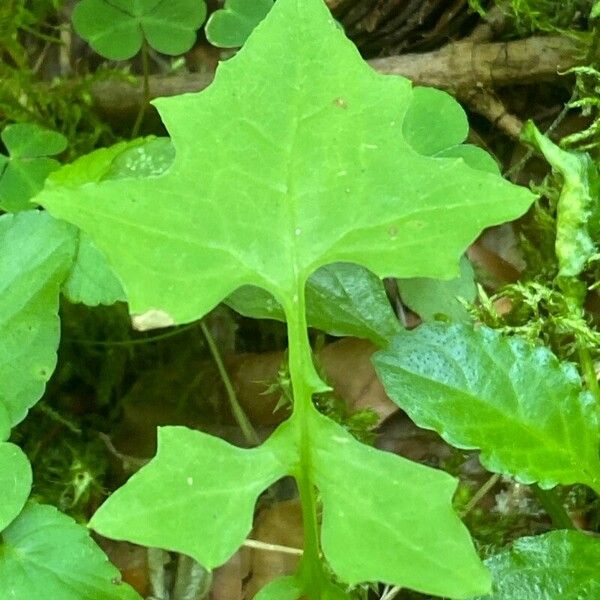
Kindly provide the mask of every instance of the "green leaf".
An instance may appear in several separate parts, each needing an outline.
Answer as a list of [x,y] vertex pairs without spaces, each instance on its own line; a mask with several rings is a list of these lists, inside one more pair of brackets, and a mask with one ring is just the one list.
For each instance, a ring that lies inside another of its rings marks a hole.
[[469,144],[462,144],[447,148],[435,154],[438,157],[451,157],[462,158],[468,166],[478,170],[486,171],[494,175],[500,175],[500,169],[498,164],[492,156],[479,147]]
[[[309,325],[335,336],[352,336],[369,339],[381,347],[401,328],[388,300],[381,280],[367,269],[348,263],[336,263],[319,268],[309,279],[306,288],[307,312],[307,321]],[[285,315],[282,307],[269,293],[253,286],[247,286],[237,290],[227,298],[226,303],[239,313],[250,317],[285,321]]]
[[[202,435],[193,445],[177,443],[169,458],[143,470],[102,507],[92,523],[110,535],[144,541],[182,550],[209,567],[227,558],[248,532],[255,495],[279,476],[292,472],[308,497],[314,482],[309,456],[317,443],[310,393],[323,387],[313,368],[305,329],[304,288],[308,277],[321,266],[339,262],[358,263],[378,276],[449,278],[457,273],[458,258],[483,227],[515,218],[526,210],[534,196],[490,173],[470,168],[464,159],[420,155],[403,135],[404,119],[416,95],[407,79],[379,75],[366,65],[336,25],[322,0],[279,0],[235,57],[221,64],[212,85],[204,92],[155,101],[177,151],[172,165],[162,176],[102,181],[72,189],[47,188],[41,199],[50,212],[83,228],[109,260],[123,284],[137,328],[150,328],[197,320],[241,285],[255,285],[267,291],[284,307],[288,323],[290,370],[295,400],[293,417],[266,444],[253,451],[241,451]],[[307,527],[307,545],[299,575],[305,594],[315,600],[334,592],[321,567],[315,528]],[[345,549],[344,573],[354,581],[368,570],[360,567],[364,545],[370,549],[377,541],[375,536]],[[450,505],[448,494],[434,485],[443,497],[431,499],[428,488],[422,489],[421,502]],[[420,577],[433,589],[443,589],[443,578],[430,569]],[[480,594],[488,588],[482,576],[464,585]],[[186,515],[184,526],[174,527],[164,516]],[[185,483],[192,472],[192,482],[205,481],[196,495]],[[452,126],[451,143],[459,143],[465,129]],[[455,542],[465,556],[473,549],[464,537]],[[331,549],[346,533],[327,531]],[[324,468],[319,483],[324,487],[336,472]],[[404,579],[405,570],[397,563],[394,578]],[[449,517],[443,525],[451,531],[457,517]],[[376,503],[376,489],[369,489],[371,500]],[[448,590],[460,585],[449,579]],[[314,519],[311,506],[304,512]],[[182,460],[189,473],[181,472]]]
[[[312,431],[313,438],[312,463],[315,471],[314,479],[320,491],[323,505],[322,540],[324,553],[336,574],[351,585],[364,581],[379,581],[427,593],[467,599],[489,586],[489,574],[482,566],[470,540],[469,532],[453,511],[451,501],[458,482],[447,474],[361,444],[337,424],[316,413]],[[351,552],[351,548],[360,548],[361,552]],[[422,490],[428,490],[425,501]]]
[[433,321],[440,317],[444,317],[452,321],[470,321],[471,317],[459,298],[468,302],[474,302],[477,295],[477,291],[474,279],[474,272],[470,262],[466,257],[462,257],[460,263],[460,276],[454,279],[446,280],[423,278],[402,279],[398,281],[398,286],[402,300],[408,307],[420,316],[423,321]]
[[253,600],[296,600],[301,597],[303,590],[302,585],[298,583],[296,577],[290,576],[285,576],[272,581],[259,591]]
[[427,156],[432,156],[446,149],[462,143],[466,138],[468,131],[468,121],[465,113],[459,104],[446,92],[432,88],[422,87],[414,87],[411,101],[403,121],[402,132],[407,142],[418,152]]
[[600,192],[600,178],[597,166],[588,153],[568,152],[561,149],[539,131],[531,121],[525,125],[521,137],[540,151],[556,172],[560,173],[564,180],[557,207],[556,236],[555,248],[559,266],[559,276],[576,277],[583,271],[587,262],[596,251],[596,246],[590,231],[592,226],[591,219],[594,214],[598,214],[600,207],[598,199]]
[[[317,267],[334,262],[358,262],[378,275],[449,277],[457,272],[457,258],[483,227],[515,218],[526,210],[534,196],[488,173],[471,169],[460,159],[434,158],[417,154],[402,136],[404,115],[414,96],[408,80],[376,74],[366,65],[329,16],[321,0],[282,0],[234,58],[220,65],[214,83],[206,91],[156,101],[177,150],[174,164],[164,175],[148,179],[109,181],[88,185],[71,193],[44,192],[40,198],[51,212],[84,228],[109,259],[124,285],[133,314],[160,309],[163,323],[192,321],[200,317],[243,284],[261,285],[279,299],[292,297],[298,279],[306,279]],[[268,82],[269,103],[265,101],[264,88],[255,82]],[[453,228],[439,227],[451,220]]]
[[0,155],[0,208],[9,212],[16,212],[32,208],[29,201],[42,187],[45,180],[50,173],[60,166],[60,162],[47,157],[61,153],[66,149],[67,139],[59,133],[45,129],[33,124],[21,123],[7,126],[0,136],[10,156]]
[[509,474],[526,484],[537,482],[545,489],[560,484],[584,483],[600,491],[599,429],[596,403],[589,393],[583,391],[578,373],[571,363],[561,363],[547,348],[531,346],[521,339],[504,337],[489,328],[437,323],[422,326],[413,331],[398,333],[388,348],[374,355],[373,362],[388,394],[419,426],[437,431],[448,443],[460,448],[481,450],[480,461],[490,471]]
[[237,448],[217,438],[182,427],[163,427],[159,429],[157,456],[131,478],[125,486],[113,493],[92,518],[90,526],[102,535],[116,539],[125,539],[143,545],[181,552],[192,557],[208,569],[221,565],[236,551],[251,530],[255,504],[258,496],[270,485],[285,475],[290,469],[294,458],[281,435],[283,428],[259,448],[249,450]]
[[9,439],[12,424],[8,410],[0,397],[0,442],[3,442]]
[[[126,299],[120,283],[114,274],[103,253],[99,251],[85,232],[79,231],[77,252],[70,272],[62,287],[62,293],[72,302],[95,306],[100,304],[109,305]],[[126,142],[121,142],[110,147],[96,150],[79,158],[72,163],[65,165],[50,175],[46,184],[47,188],[64,187],[75,188],[84,184],[99,181],[113,173],[114,163],[124,155],[149,142],[147,137]]]
[[121,583],[119,573],[92,540],[85,528],[77,524],[69,517],[60,513],[53,507],[43,505],[29,504],[3,533],[0,538],[0,586],[6,598],[13,600],[29,600],[45,598],[55,600],[141,600],[140,596],[128,585]]
[[600,580],[597,569],[600,559],[600,539],[575,530],[560,530],[539,536],[522,538],[516,541],[509,550],[493,556],[484,562],[491,571],[494,579],[493,592],[478,600],[590,600],[600,597]]
[[273,6],[275,0],[226,0],[224,8],[217,10],[209,17],[205,27],[206,36],[209,42],[215,46],[225,48],[241,47],[255,28],[266,16]]
[[131,144],[124,150],[115,156],[102,179],[113,179],[137,177],[149,177],[161,175],[172,165],[175,155],[175,151],[170,139],[165,137],[150,138],[142,139],[141,143]]
[[131,58],[139,52],[144,40],[157,51],[169,55],[178,55],[187,52],[193,45],[196,39],[196,31],[204,21],[206,16],[206,6],[204,0],[82,0],[75,8],[72,15],[72,20],[75,31],[100,55],[113,60],[125,60]]
[[31,466],[27,457],[19,447],[11,443],[0,442],[0,490],[2,490],[2,497],[0,503],[0,533],[18,516],[26,502],[32,486],[32,475]]
[[61,291],[72,303],[82,303],[89,306],[110,305],[126,299],[121,285],[108,264],[106,258],[91,241],[87,234],[80,232],[76,255],[71,269],[68,276],[64,282]]
[[0,346],[0,395],[8,411],[13,426],[21,421],[43,393],[45,386],[55,367],[59,335],[58,300],[60,287],[72,263],[75,250],[75,231],[68,224],[53,219],[49,214],[33,210],[14,215],[10,214],[0,217],[0,338],[2,342]]

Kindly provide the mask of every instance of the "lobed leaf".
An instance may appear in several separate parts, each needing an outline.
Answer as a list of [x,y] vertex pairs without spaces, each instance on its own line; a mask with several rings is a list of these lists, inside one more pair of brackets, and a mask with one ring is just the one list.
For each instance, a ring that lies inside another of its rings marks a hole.
[[466,528],[452,509],[452,498],[458,482],[448,474],[359,443],[339,425],[315,412],[312,425],[312,461],[315,482],[319,489],[323,505],[322,530],[323,551],[334,571],[343,581],[353,584],[365,581],[378,581],[419,591],[423,593],[467,599],[489,587],[490,576],[480,563]]
[[461,158],[437,158],[417,153],[403,135],[404,117],[415,96],[407,79],[380,75],[367,66],[337,27],[321,0],[281,0],[234,58],[220,65],[214,83],[204,92],[155,101],[177,149],[173,165],[162,176],[136,180],[104,181],[73,190],[45,190],[39,200],[55,215],[81,226],[110,260],[124,286],[133,314],[159,310],[168,316],[163,323],[195,321],[241,285],[259,285],[281,300],[290,300],[298,283],[320,266],[334,262],[358,262],[379,276],[450,277],[456,273],[457,258],[483,227],[522,215],[534,196],[491,174],[470,168]]
[[196,39],[196,31],[204,21],[206,16],[206,5],[204,0],[81,0],[76,6],[72,15],[72,20],[75,31],[99,54],[113,60],[125,60],[137,55],[145,39],[157,52],[172,55],[183,54],[192,47]]
[[15,600],[47,599],[58,600],[141,600],[140,596],[128,585],[121,582],[119,571],[108,562],[107,558],[91,539],[86,529],[52,507],[44,505],[29,504],[2,534],[0,540],[0,587],[5,597]]
[[448,443],[460,448],[481,450],[480,461],[490,471],[509,474],[526,484],[538,482],[541,487],[549,488],[557,484],[583,483],[600,491],[600,462],[598,455],[600,436],[596,403],[589,393],[582,391],[581,381],[573,364],[561,363],[547,348],[531,346],[519,338],[506,338],[489,328],[437,323],[424,325],[413,331],[400,332],[386,349],[375,354],[372,361],[390,398],[404,410],[418,426],[437,431]]
[[478,599],[485,600],[590,600],[600,597],[600,579],[597,572],[597,566],[600,559],[600,541],[597,537],[573,530],[558,530],[540,536],[519,538],[509,550],[493,556],[485,561],[486,566],[491,570],[494,580],[492,593]]
[[[345,451],[362,458],[352,443],[336,445],[320,439],[321,427],[310,415],[310,390],[319,387],[310,362],[299,293],[310,275],[320,267],[338,262],[358,263],[378,276],[451,278],[456,272],[458,257],[484,227],[515,218],[526,210],[534,196],[487,171],[471,168],[464,158],[428,154],[403,135],[406,115],[418,94],[406,79],[380,75],[367,66],[336,25],[322,0],[279,0],[237,55],[219,66],[214,83],[204,92],[155,101],[175,146],[175,161],[161,176],[100,181],[75,188],[46,188],[40,199],[50,212],[81,227],[109,260],[124,287],[136,324],[145,328],[195,321],[243,284],[261,287],[284,306],[291,338],[290,368],[300,410],[257,450],[240,450],[202,434],[169,428],[160,455],[112,496],[91,523],[106,535],[184,551],[210,568],[228,558],[248,533],[256,496],[274,480],[290,472],[312,483],[306,456],[315,449],[324,447],[337,467]],[[335,564],[352,580],[371,574],[413,584],[402,565],[386,557],[380,572],[369,558],[363,568],[355,564],[363,546],[382,557],[383,542],[397,539],[390,533],[362,521],[363,539],[355,539],[336,518],[336,469],[321,462],[317,474],[332,525],[324,524],[324,546]],[[444,580],[431,570],[413,581],[424,589],[479,593],[489,587],[464,531],[450,511],[451,480],[439,473],[428,474],[415,467],[423,476],[416,480],[433,485],[422,489],[419,499],[446,506],[435,523],[459,538],[452,550],[466,559],[472,581]],[[357,545],[346,562],[336,551],[350,535]],[[315,598],[322,590],[321,583],[302,580],[304,592]],[[384,454],[378,480],[383,485],[391,469]],[[458,145],[465,131],[464,121],[448,139]],[[377,506],[376,489],[370,486],[368,498]],[[348,509],[348,499],[339,499],[342,511]],[[357,472],[346,466],[347,477]]]
[[0,501],[0,533],[18,516],[26,502],[32,487],[32,475],[31,466],[27,457],[19,447],[11,443],[0,442],[0,490],[2,490],[2,497]]
[[255,504],[258,497],[266,488],[288,472],[294,459],[289,447],[293,441],[279,433],[257,449],[240,449],[214,437],[182,427],[163,427],[159,429],[157,456],[131,478],[127,484],[112,494],[91,519],[90,526],[104,536],[184,553],[194,558],[208,570],[221,565],[237,550],[251,530]]
[[0,348],[0,396],[8,412],[12,427],[20,422],[41,396],[55,366],[60,333],[58,313],[58,303],[60,287],[72,263],[75,250],[75,236],[73,228],[66,223],[55,220],[49,214],[33,210],[16,214],[8,214],[0,217],[0,337],[2,341]]

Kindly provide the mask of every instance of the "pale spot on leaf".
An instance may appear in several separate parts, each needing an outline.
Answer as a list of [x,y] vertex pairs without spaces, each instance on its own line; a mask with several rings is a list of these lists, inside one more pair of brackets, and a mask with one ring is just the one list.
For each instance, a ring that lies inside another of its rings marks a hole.
[[133,328],[139,331],[145,331],[172,326],[176,324],[173,319],[169,314],[162,310],[158,309],[150,309],[144,313],[132,316],[132,322]]

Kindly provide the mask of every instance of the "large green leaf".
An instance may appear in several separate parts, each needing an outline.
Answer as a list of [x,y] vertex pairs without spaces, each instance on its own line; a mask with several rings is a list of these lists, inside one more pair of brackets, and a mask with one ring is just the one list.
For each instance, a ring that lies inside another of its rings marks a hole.
[[85,528],[77,524],[70,518],[60,513],[53,507],[41,505],[29,504],[5,531],[0,535],[0,587],[4,598],[15,600],[83,600],[141,600],[140,596],[129,586],[120,582],[120,574],[91,539]]
[[[324,553],[334,570],[344,581],[354,584],[364,581],[380,581],[428,593],[468,599],[489,585],[489,575],[479,562],[474,549],[469,542],[469,533],[452,509],[452,498],[458,482],[447,474],[361,444],[334,422],[315,413],[313,427],[312,463],[314,470],[314,479],[320,491],[323,505],[322,540]],[[361,547],[361,553],[349,552],[352,547]]]
[[95,51],[107,58],[115,60],[124,60],[133,57],[140,49],[144,40],[158,52],[173,55],[183,54],[191,48],[196,39],[196,31],[204,21],[206,16],[206,6],[204,0],[82,0],[74,9],[72,19],[75,31],[92,46]]
[[[289,471],[295,475],[305,499],[307,518],[315,520],[310,499],[316,473],[309,458],[321,432],[312,415],[311,392],[322,387],[312,365],[305,328],[304,287],[311,272],[334,262],[355,262],[379,276],[450,278],[457,273],[458,258],[483,227],[522,215],[533,196],[486,171],[471,168],[463,158],[444,158],[417,152],[403,134],[404,118],[416,95],[405,78],[381,76],[368,67],[336,25],[322,0],[280,0],[234,58],[220,65],[214,83],[205,92],[156,101],[176,150],[173,164],[162,176],[102,181],[71,189],[50,186],[39,199],[52,213],[81,227],[110,261],[123,285],[137,327],[150,328],[197,320],[242,284],[263,287],[283,305],[288,323],[290,370],[295,400],[293,418],[259,450],[241,451],[196,433],[192,444],[180,444],[148,467],[109,500],[92,523],[101,533],[132,539],[131,505],[147,510],[174,514],[180,506],[190,507],[181,526],[154,525],[155,520],[140,518],[135,523],[135,540],[195,550],[197,558],[209,566],[225,559],[248,529],[254,498],[269,482]],[[318,558],[317,530],[308,523],[306,547],[299,576],[307,596],[317,600],[330,592]],[[366,539],[344,549],[348,556],[338,564],[348,579],[375,579],[383,572],[372,560],[361,566],[364,545],[371,550],[378,535],[363,528]],[[419,581],[423,590],[455,592],[460,584],[429,568],[409,577],[400,562],[393,570],[388,560],[385,567],[398,585]],[[471,556],[461,568],[472,576],[459,594],[483,592],[488,586],[466,535],[454,541],[464,557]],[[422,503],[445,504],[444,530],[456,531],[456,518],[449,514],[449,487],[433,486],[439,498],[428,488],[422,489]],[[390,477],[367,491],[374,502],[400,493]],[[337,525],[326,530],[329,549],[346,535]],[[321,464],[319,482],[324,488],[336,472]],[[185,487],[190,474],[193,482],[206,480],[208,494]],[[217,533],[208,518],[223,513],[228,519]],[[336,512],[337,495],[330,492],[329,513]],[[458,145],[465,127],[448,139]],[[210,509],[198,512],[194,497]],[[181,473],[181,463],[197,471]],[[174,508],[166,493],[180,503]]]
[[[346,263],[336,263],[322,267],[312,274],[306,285],[307,321],[309,325],[335,336],[352,336],[369,339],[379,346],[383,346],[401,327],[392,309],[381,280],[366,269],[357,265]],[[284,309],[268,292],[253,286],[246,286],[237,290],[227,298],[226,303],[239,313],[250,317],[285,321]]]
[[211,569],[223,563],[236,551],[251,530],[255,503],[259,494],[289,471],[295,457],[286,446],[280,432],[259,448],[249,450],[237,448],[217,438],[182,427],[164,427],[159,429],[157,456],[132,477],[126,486],[112,494],[90,521],[90,526],[108,537],[130,540],[140,544],[181,552],[193,557],[206,568]]
[[557,207],[556,239],[555,246],[559,267],[559,276],[576,277],[582,272],[587,262],[597,249],[593,236],[598,233],[598,215],[600,211],[599,197],[600,193],[600,174],[596,163],[588,153],[570,152],[561,149],[539,131],[532,122],[528,122],[523,129],[522,138],[536,147],[542,153],[553,169],[562,175],[563,183]]
[[493,592],[478,600],[593,600],[600,597],[600,579],[597,568],[600,561],[600,540],[596,538],[578,531],[562,530],[535,537],[527,537],[517,540],[510,549],[486,560],[485,564],[491,570],[494,579]]
[[206,24],[205,30],[208,41],[215,46],[226,48],[233,48],[242,46],[255,27],[264,19],[273,6],[275,0],[226,0],[224,7],[212,13]]
[[32,472],[28,458],[19,447],[11,443],[0,442],[0,488],[2,495],[0,502],[0,533],[17,517],[21,511],[30,493],[32,482]]
[[547,348],[531,346],[521,339],[504,337],[489,328],[437,323],[422,326],[413,331],[398,334],[388,348],[374,355],[373,362],[388,394],[419,426],[437,431],[447,441],[456,447],[481,450],[480,460],[489,470],[512,475],[524,483],[538,482],[544,489],[559,484],[585,483],[600,492],[600,462],[598,455],[600,436],[596,403],[589,393],[582,391],[581,381],[573,364],[561,363]]
[[65,137],[58,133],[33,124],[21,123],[7,126],[0,136],[10,156],[0,155],[0,208],[9,212],[15,212],[31,208],[29,201],[42,187],[47,176],[60,166],[60,162],[48,157],[61,153],[67,147],[67,141]]
[[331,19],[321,0],[282,0],[234,58],[220,65],[213,85],[200,94],[188,94],[155,102],[171,134],[176,153],[174,164],[163,176],[131,183],[128,179],[87,185],[73,193],[50,190],[39,198],[52,213],[85,228],[115,268],[125,288],[133,313],[162,310],[162,323],[191,321],[200,317],[239,286],[251,283],[265,288],[281,300],[290,299],[301,281],[319,266],[337,261],[359,262],[378,275],[448,277],[457,274],[457,258],[483,227],[517,217],[532,203],[532,194],[491,174],[468,167],[462,159],[420,156],[403,137],[403,119],[414,95],[407,79],[379,75],[365,64]]
[[43,393],[45,386],[55,367],[59,335],[58,302],[60,286],[65,278],[73,260],[76,236],[73,228],[66,223],[55,220],[48,214],[34,210],[0,217],[0,396],[8,412],[13,426],[24,418],[29,408],[34,405]]

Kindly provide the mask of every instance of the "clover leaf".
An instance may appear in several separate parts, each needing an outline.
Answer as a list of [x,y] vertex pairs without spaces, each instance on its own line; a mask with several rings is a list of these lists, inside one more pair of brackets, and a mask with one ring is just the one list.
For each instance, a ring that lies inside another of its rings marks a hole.
[[208,41],[213,45],[224,48],[230,48],[241,47],[257,25],[264,19],[273,6],[275,0],[226,0],[224,7],[211,14],[205,26],[205,30]]
[[67,146],[67,141],[64,136],[56,132],[48,130],[34,124],[21,123],[7,126],[0,136],[8,152],[8,156],[0,154],[0,208],[8,212],[15,212],[31,208],[29,201],[43,186],[44,182],[49,174],[60,166],[59,161],[48,157],[62,153]]
[[82,0],[73,10],[72,21],[76,32],[91,45],[94,50],[106,58],[114,60],[124,60],[135,56],[141,48],[144,40],[158,52],[171,55],[183,54],[192,47],[196,38],[196,31],[204,21],[206,16],[206,6],[204,0]]

